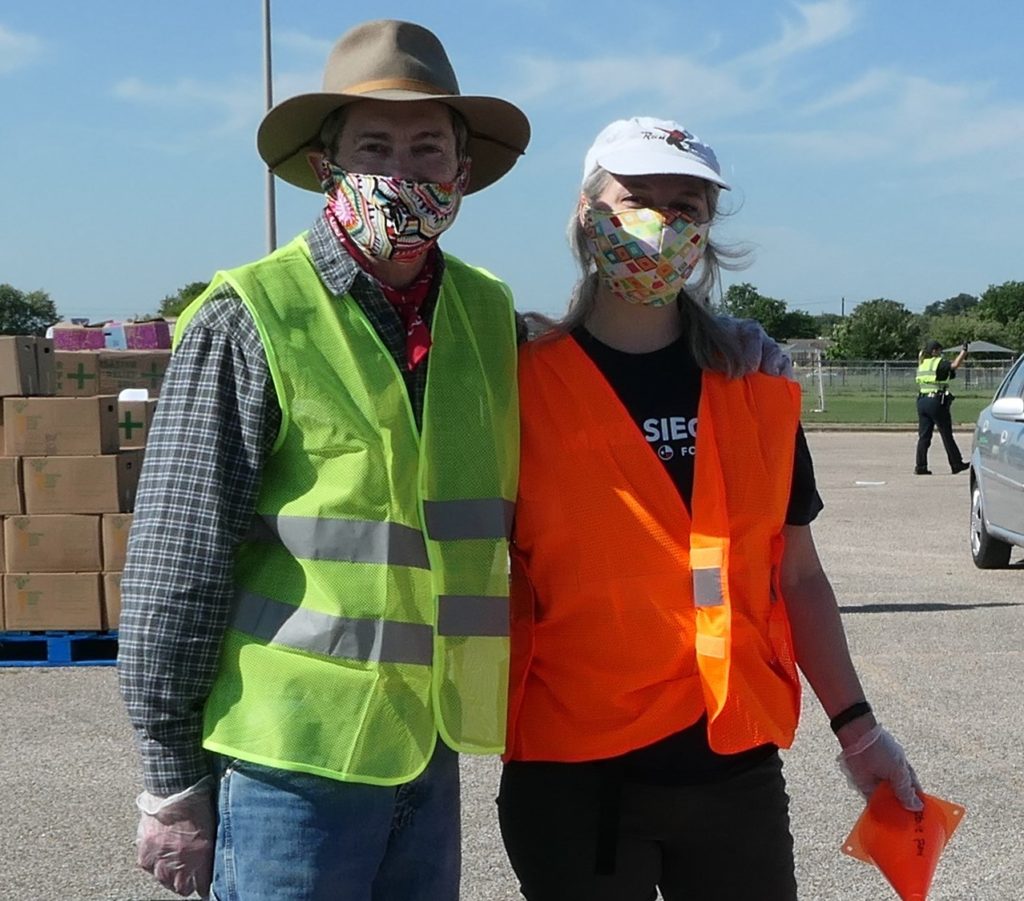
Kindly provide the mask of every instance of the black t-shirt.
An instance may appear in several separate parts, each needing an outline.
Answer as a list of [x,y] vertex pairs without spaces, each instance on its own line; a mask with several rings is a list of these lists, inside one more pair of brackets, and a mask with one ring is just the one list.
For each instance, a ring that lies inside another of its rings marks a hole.
[[[603,344],[581,327],[572,332],[574,338],[602,373],[667,470],[688,510],[692,495],[696,433],[702,378],[685,336],[659,351],[639,354],[625,353]],[[734,755],[718,755],[707,745],[706,722],[703,716],[697,723],[650,746],[633,751],[615,760],[626,779],[663,784],[702,783],[720,780],[756,764],[777,751],[771,744]],[[816,489],[812,460],[801,428],[797,434],[792,484],[786,522],[791,525],[808,525],[824,507]]]

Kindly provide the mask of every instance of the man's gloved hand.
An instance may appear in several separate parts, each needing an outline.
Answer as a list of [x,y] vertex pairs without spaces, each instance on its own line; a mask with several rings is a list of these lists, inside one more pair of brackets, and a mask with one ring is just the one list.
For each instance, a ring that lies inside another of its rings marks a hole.
[[916,776],[901,746],[891,734],[877,724],[838,754],[837,760],[851,787],[860,791],[868,799],[881,781],[888,781],[901,804],[909,811],[919,811],[923,809],[923,803],[917,792],[921,788]]
[[744,374],[759,371],[769,375],[781,375],[792,380],[794,375],[790,358],[782,352],[777,343],[767,335],[760,323],[754,320],[720,316],[717,321],[724,327],[732,332],[741,349],[741,355],[745,369]]
[[198,892],[203,899],[208,898],[211,887],[216,828],[211,781],[209,777],[189,789],[166,798],[160,798],[144,791],[135,801],[141,813],[136,842],[138,867],[151,873],[165,887],[183,896]]

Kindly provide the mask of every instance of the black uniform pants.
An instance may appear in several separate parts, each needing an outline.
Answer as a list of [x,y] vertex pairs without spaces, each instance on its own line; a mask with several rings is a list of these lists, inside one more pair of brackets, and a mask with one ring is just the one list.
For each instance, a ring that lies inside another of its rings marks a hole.
[[956,471],[963,463],[961,452],[954,439],[950,411],[952,399],[949,395],[934,394],[936,395],[919,395],[917,400],[918,424],[918,439],[916,457],[916,470],[921,471],[928,469],[928,452],[931,442],[933,431],[937,428],[942,439],[951,472]]
[[498,802],[500,827],[509,858],[527,901],[654,901],[659,887],[664,901],[795,901],[797,894],[787,796],[778,753],[721,782],[693,785],[646,785],[616,779],[615,770],[599,763],[557,763],[511,762],[504,768]]

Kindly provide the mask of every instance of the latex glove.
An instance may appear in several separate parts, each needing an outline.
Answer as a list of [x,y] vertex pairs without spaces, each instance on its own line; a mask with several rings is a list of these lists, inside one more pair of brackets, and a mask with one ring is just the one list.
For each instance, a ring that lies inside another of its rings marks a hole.
[[208,897],[211,885],[215,839],[215,820],[211,778],[207,777],[199,783],[180,793],[162,799],[144,791],[135,801],[141,813],[136,842],[138,866],[153,875],[165,887],[183,896],[197,892],[204,899]]
[[741,355],[745,369],[743,374],[758,371],[771,375],[781,375],[791,380],[795,378],[790,358],[782,351],[777,343],[770,337],[756,320],[727,317],[719,317],[719,323],[732,332],[741,349]]
[[923,802],[917,793],[921,787],[913,770],[910,766],[902,747],[890,733],[877,724],[873,728],[847,747],[838,755],[837,760],[851,787],[860,791],[868,799],[881,781],[889,781],[896,797],[907,810],[918,811],[923,810]]

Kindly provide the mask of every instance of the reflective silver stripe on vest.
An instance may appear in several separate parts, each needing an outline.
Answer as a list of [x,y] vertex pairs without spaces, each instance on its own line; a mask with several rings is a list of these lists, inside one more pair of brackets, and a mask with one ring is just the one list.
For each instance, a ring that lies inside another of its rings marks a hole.
[[438,622],[438,634],[448,636],[480,636],[505,637],[509,635],[509,601],[507,597],[447,595],[439,596]]
[[427,569],[429,565],[424,538],[420,530],[397,523],[278,515],[268,515],[255,518],[248,539],[257,542],[280,542],[296,559],[323,560],[397,565]]
[[436,541],[507,538],[510,534],[514,507],[513,502],[500,498],[441,501],[423,501],[426,532],[429,538]]
[[721,569],[717,567],[698,569],[693,570],[693,583],[694,599],[696,607],[706,607],[722,605],[724,601],[721,582]]
[[232,624],[233,628],[274,644],[337,658],[374,662],[431,665],[433,657],[434,630],[428,625],[393,621],[346,618],[300,608],[243,590],[236,595]]

